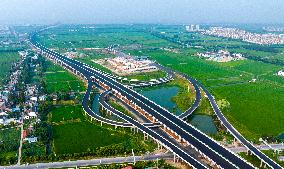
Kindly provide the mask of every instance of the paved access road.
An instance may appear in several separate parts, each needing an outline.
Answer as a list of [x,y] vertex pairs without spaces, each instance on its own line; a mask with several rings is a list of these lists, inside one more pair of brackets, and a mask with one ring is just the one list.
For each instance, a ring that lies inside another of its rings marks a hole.
[[170,153],[166,154],[159,154],[140,156],[133,156],[123,157],[105,158],[97,159],[83,160],[69,161],[57,162],[43,163],[39,163],[27,165],[20,165],[10,166],[4,167],[6,166],[1,166],[0,169],[38,169],[57,168],[81,166],[91,166],[103,164],[125,163],[131,163],[135,161],[152,161],[158,159],[172,159],[173,155]]

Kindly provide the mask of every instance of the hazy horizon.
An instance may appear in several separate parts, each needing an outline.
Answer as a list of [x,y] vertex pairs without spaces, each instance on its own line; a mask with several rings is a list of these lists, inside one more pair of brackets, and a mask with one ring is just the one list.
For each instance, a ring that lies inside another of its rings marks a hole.
[[43,0],[2,0],[0,3],[0,24],[48,24],[58,22],[68,24],[72,23],[85,24],[83,23],[106,24],[152,23],[167,24],[205,23],[246,23],[279,24],[283,24],[284,12],[284,1],[272,0],[250,0],[252,1],[240,0],[236,1],[230,0],[179,0],[175,1],[165,0],[115,0],[83,0],[79,1],[73,0],[63,0],[59,1],[51,0],[47,2]]

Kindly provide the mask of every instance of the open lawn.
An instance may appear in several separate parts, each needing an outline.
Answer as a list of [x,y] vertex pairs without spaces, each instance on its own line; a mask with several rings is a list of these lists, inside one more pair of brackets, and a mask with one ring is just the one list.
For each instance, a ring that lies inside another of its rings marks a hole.
[[73,153],[86,152],[90,149],[95,149],[99,147],[106,146],[112,144],[116,144],[129,141],[129,137],[125,134],[117,133],[117,132],[109,130],[97,125],[86,122],[81,122],[77,123],[68,124],[60,125],[53,125],[53,136],[54,140],[55,152],[60,154]]
[[283,116],[284,104],[280,104],[284,102],[284,89],[276,86],[261,82],[256,83],[248,84],[243,84],[231,86],[225,86],[214,88],[214,92],[213,92],[217,99],[225,98],[230,104],[230,109],[224,112],[227,118],[242,132],[246,132],[245,135],[256,140],[262,135],[278,135],[284,131],[284,118]]
[[57,106],[53,107],[50,113],[49,114],[49,118],[50,122],[55,123],[55,124],[61,122],[67,122],[71,120],[84,121],[85,119],[84,115],[83,117],[83,113],[82,106],[80,105],[74,105],[76,106],[70,105],[66,105],[68,106]]
[[140,152],[151,151],[155,148],[155,144],[150,141],[143,141],[143,136],[140,134],[132,134],[127,130],[119,129],[119,128],[115,130],[114,127],[107,126],[89,122],[83,114],[82,115],[83,111],[79,104],[78,106],[71,106],[57,107],[53,109],[49,114],[49,120],[52,124],[53,138],[53,142],[54,150],[56,154],[67,154],[80,153],[97,150],[102,147],[106,147],[119,145],[123,148],[125,152],[130,153],[132,148],[136,152]]
[[139,73],[131,75],[125,76],[125,78],[130,79],[136,79],[140,81],[150,81],[152,79],[157,79],[162,78],[166,76],[166,72],[159,70],[158,71],[148,72],[143,73]]

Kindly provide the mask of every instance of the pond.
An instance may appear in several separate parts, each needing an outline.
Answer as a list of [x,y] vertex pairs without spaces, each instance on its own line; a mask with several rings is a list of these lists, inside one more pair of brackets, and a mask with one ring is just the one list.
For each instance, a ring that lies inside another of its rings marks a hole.
[[[158,87],[141,89],[138,92],[153,101],[177,115],[179,115],[183,112],[181,110],[177,108],[176,104],[171,100],[171,98],[177,95],[179,90],[179,87],[175,86],[162,86],[164,87],[156,88]],[[217,129],[211,116],[205,115],[193,115],[190,118],[189,122],[194,126],[203,132],[207,133],[208,134],[215,134],[217,133]]]
[[279,139],[284,140],[284,133],[281,133],[278,137]]
[[194,116],[190,117],[189,123],[191,124],[203,132],[209,134],[217,134],[217,129],[211,116],[205,115],[192,115]]
[[181,110],[177,108],[176,104],[170,99],[175,96],[176,96],[179,90],[179,87],[175,86],[169,86],[171,87],[164,86],[164,87],[149,89],[151,88],[146,88],[142,90],[140,89],[138,92],[140,93],[151,100],[165,108],[176,115],[180,115],[182,112]]

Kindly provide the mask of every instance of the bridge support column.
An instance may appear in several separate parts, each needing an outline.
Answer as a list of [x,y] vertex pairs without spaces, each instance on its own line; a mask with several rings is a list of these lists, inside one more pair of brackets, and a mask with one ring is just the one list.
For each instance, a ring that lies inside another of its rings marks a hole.
[[102,125],[102,120],[101,122],[101,127]]
[[158,142],[157,141],[158,148],[157,146],[158,150],[162,150],[163,149],[163,145]]
[[263,167],[263,168],[267,168],[266,163],[265,163],[261,160],[260,168]]
[[133,126],[131,129],[131,132],[133,130],[134,135],[136,132],[136,127]]
[[144,133],[144,140],[147,140],[148,138],[148,134],[146,133]]
[[236,139],[237,138],[234,138],[233,143],[233,144],[236,148],[238,145],[237,146],[238,143]]
[[250,155],[250,150],[248,148],[247,152],[247,155]]

